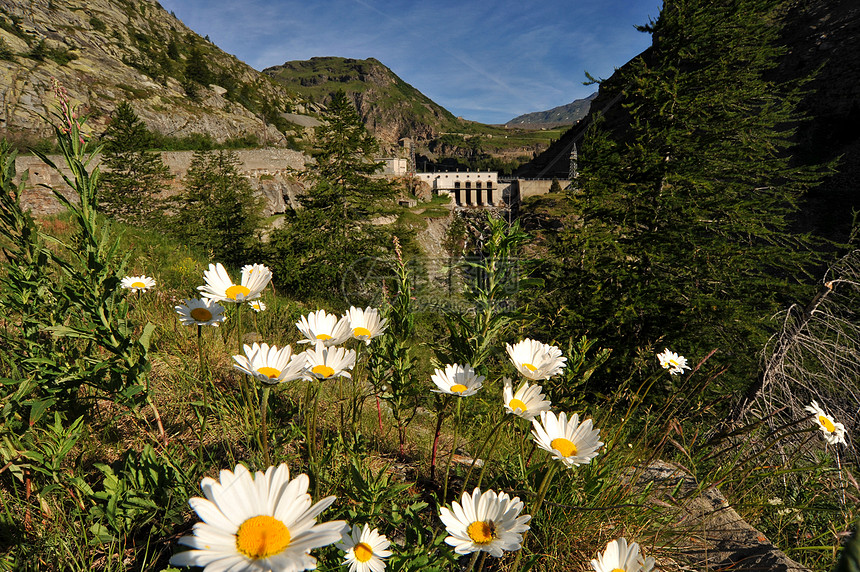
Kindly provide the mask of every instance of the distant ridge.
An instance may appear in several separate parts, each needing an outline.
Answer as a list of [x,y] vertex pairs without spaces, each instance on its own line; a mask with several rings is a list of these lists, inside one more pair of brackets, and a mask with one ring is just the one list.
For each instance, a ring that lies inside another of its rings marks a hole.
[[504,124],[508,127],[532,128],[553,127],[564,125],[572,125],[576,123],[586,116],[589,112],[592,100],[597,97],[597,91],[586,98],[582,99],[578,99],[568,104],[556,107],[549,110],[529,113],[518,116]]

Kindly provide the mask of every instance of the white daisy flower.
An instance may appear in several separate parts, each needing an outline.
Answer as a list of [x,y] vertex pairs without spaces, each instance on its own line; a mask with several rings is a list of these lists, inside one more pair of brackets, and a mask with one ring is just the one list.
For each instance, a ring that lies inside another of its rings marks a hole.
[[656,355],[662,368],[669,370],[669,374],[676,375],[683,374],[685,369],[691,369],[687,364],[686,358],[665,348],[663,353]]
[[444,371],[440,369],[435,369],[435,373],[430,377],[439,389],[433,389],[432,392],[456,395],[461,397],[473,395],[481,389],[485,376],[478,376],[470,365],[447,364]]
[[149,289],[155,287],[156,283],[153,278],[143,275],[141,276],[127,276],[121,279],[121,287],[124,289],[130,289],[132,293],[142,292],[143,293]]
[[315,343],[321,340],[327,347],[341,344],[352,336],[352,331],[350,327],[349,318],[345,316],[340,318],[333,314],[329,314],[321,309],[306,316],[302,316],[296,326],[305,337],[297,343]]
[[255,343],[251,346],[244,345],[244,355],[233,355],[234,367],[254,377],[267,384],[283,383],[303,377],[306,363],[306,356],[304,352],[293,355],[290,345],[280,349],[276,346],[269,346],[265,343],[261,344]]
[[258,313],[267,309],[265,303],[260,300],[254,300],[247,303],[254,311]]
[[533,433],[537,445],[550,453],[568,467],[588,463],[598,455],[598,449],[604,444],[599,440],[599,429],[592,428],[592,419],[587,419],[580,424],[578,414],[573,414],[569,421],[564,412],[559,413],[558,417],[551,411],[542,411],[540,415],[540,421],[533,419]]
[[391,556],[392,552],[387,550],[391,543],[386,536],[379,533],[377,529],[370,529],[366,523],[363,529],[354,524],[350,534],[348,527],[344,532],[342,540],[336,547],[346,552],[344,563],[349,565],[349,572],[382,572],[385,568],[384,558]]
[[464,492],[461,499],[461,503],[453,502],[451,510],[444,506],[440,510],[440,518],[445,525],[449,536],[445,539],[446,543],[454,547],[455,552],[462,555],[480,551],[486,552],[495,557],[501,557],[505,551],[515,551],[521,548],[523,533],[529,530],[530,515],[519,516],[524,506],[518,496],[512,499],[505,493],[497,493],[489,489],[482,494],[479,488],[475,488],[472,494]]
[[598,555],[597,559],[592,559],[591,564],[595,572],[650,572],[654,566],[656,560],[652,557],[643,558],[640,554],[640,546],[635,542],[628,544],[625,538],[619,538],[608,543],[604,552]]
[[558,347],[543,343],[532,339],[527,338],[514,345],[506,344],[507,353],[517,370],[526,378],[537,381],[548,379],[560,373],[566,365],[566,359]]
[[266,266],[258,264],[243,267],[242,273],[241,284],[234,284],[222,264],[210,264],[208,270],[204,272],[205,285],[197,288],[203,293],[203,297],[217,301],[240,303],[258,298],[271,279],[271,272]]
[[379,314],[377,309],[370,307],[364,309],[351,307],[346,315],[353,337],[362,341],[369,345],[372,338],[376,337],[384,333],[387,325],[387,318],[380,319]]
[[338,541],[346,524],[342,520],[316,524],[315,518],[335,501],[335,496],[330,496],[312,505],[312,499],[307,493],[309,479],[304,473],[290,481],[287,465],[283,464],[252,475],[243,465],[236,465],[234,472],[222,469],[218,480],[207,477],[202,480],[201,487],[206,498],[194,497],[188,502],[203,521],[195,524],[192,535],[182,537],[178,542],[192,549],[172,555],[169,563],[175,566],[198,566],[209,572],[222,571],[268,572],[273,570],[291,572],[315,569],[316,561],[309,551]]
[[504,406],[508,412],[530,421],[532,420],[543,411],[550,411],[551,403],[542,393],[542,387],[538,385],[530,385],[526,382],[513,394],[512,380],[509,378],[503,378],[503,392]]
[[313,378],[322,379],[327,379],[340,376],[345,377],[351,377],[350,373],[346,370],[354,368],[357,353],[353,350],[347,350],[341,347],[325,347],[323,340],[318,340],[314,349],[309,349],[304,352],[307,357],[306,369],[306,374]]
[[845,431],[845,426],[841,423],[837,422],[820,407],[817,401],[813,400],[811,405],[805,407],[805,410],[815,415],[815,420],[824,435],[825,440],[830,444],[835,445],[840,443],[846,446]]
[[185,304],[174,306],[175,310],[179,315],[179,320],[182,325],[217,326],[226,320],[225,312],[225,308],[219,304],[209,299],[199,299],[193,298],[186,301]]

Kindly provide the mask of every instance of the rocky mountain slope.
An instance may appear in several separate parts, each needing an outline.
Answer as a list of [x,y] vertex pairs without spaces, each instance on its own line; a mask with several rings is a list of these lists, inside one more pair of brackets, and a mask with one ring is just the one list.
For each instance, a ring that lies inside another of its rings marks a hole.
[[505,123],[506,127],[538,128],[544,128],[575,124],[588,114],[593,99],[597,96],[597,91],[595,93],[586,98],[575,100],[571,103],[553,108],[549,110],[529,113],[518,116]]
[[405,154],[397,144],[403,137],[414,141],[419,166],[432,161],[439,168],[499,169],[499,165],[512,163],[517,165],[547,147],[555,133],[496,125],[487,125],[457,117],[407,83],[376,59],[356,59],[336,57],[316,57],[306,61],[292,61],[263,70],[266,74],[290,90],[315,103],[325,105],[337,90],[343,90],[353,102],[369,131],[375,135],[386,152]]
[[268,68],[262,71],[291,90],[313,101],[325,105],[338,89],[342,89],[353,102],[366,125],[377,137],[391,144],[404,136],[419,140],[431,140],[444,131],[460,131],[459,122],[452,114],[396,75],[392,70],[373,58],[363,60],[337,57],[315,57],[305,61],[289,61],[281,65]]
[[51,134],[42,117],[54,102],[52,78],[56,79],[91,118],[89,123],[100,132],[114,108],[126,99],[151,129],[167,136],[181,137],[203,133],[218,141],[250,135],[264,145],[288,145],[288,138],[303,129],[287,120],[286,111],[305,111],[296,96],[280,85],[200,37],[152,0],[89,0],[85,3],[74,0],[4,0],[0,8],[0,135],[29,145]]

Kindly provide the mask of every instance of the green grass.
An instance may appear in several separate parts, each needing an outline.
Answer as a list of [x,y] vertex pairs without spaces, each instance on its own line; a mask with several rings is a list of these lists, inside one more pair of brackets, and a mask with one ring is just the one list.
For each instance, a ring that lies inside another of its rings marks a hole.
[[[859,516],[855,505],[841,503],[842,491],[854,500],[858,493],[852,479],[857,469],[843,461],[842,472],[822,449],[820,437],[807,423],[802,443],[763,424],[738,428],[734,436],[713,440],[708,429],[720,420],[700,391],[720,374],[719,364],[706,363],[694,374],[672,379],[649,354],[649,363],[603,398],[590,393],[584,372],[595,356],[565,348],[570,365],[563,377],[544,384],[556,404],[593,420],[605,445],[592,463],[558,471],[539,511],[534,513],[538,488],[555,460],[532,444],[531,424],[504,413],[500,399],[503,376],[518,378],[500,342],[484,365],[487,377],[478,395],[460,398],[462,419],[456,430],[453,400],[445,410],[435,479],[430,477],[430,453],[441,400],[432,392],[433,346],[449,344],[437,312],[417,313],[415,337],[402,341],[411,348],[419,407],[401,454],[389,400],[377,407],[366,361],[381,342],[345,344],[360,353],[352,378],[320,382],[294,381],[273,387],[268,406],[268,441],[271,464],[288,463],[292,476],[309,472],[314,500],[333,493],[339,500],[318,519],[364,522],[406,542],[392,547],[391,569],[457,569],[437,511],[477,484],[519,497],[533,516],[522,559],[542,571],[583,570],[608,541],[621,536],[639,542],[664,570],[684,570],[681,550],[702,531],[684,515],[684,494],[640,481],[646,465],[657,460],[683,464],[700,492],[719,485],[732,504],[793,557],[818,570],[832,568],[842,532]],[[21,434],[4,433],[0,451],[6,469],[0,473],[0,570],[168,570],[168,559],[178,548],[176,542],[198,519],[186,504],[188,497],[201,495],[200,480],[241,463],[253,469],[265,469],[259,413],[260,385],[234,368],[231,356],[239,353],[239,336],[300,350],[297,319],[317,309],[267,287],[262,298],[268,309],[255,315],[248,307],[230,307],[224,325],[203,330],[199,340],[203,366],[199,363],[197,329],[179,324],[172,306],[196,293],[210,259],[157,233],[121,225],[121,249],[130,256],[127,273],[154,276],[157,288],[129,299],[128,326],[140,333],[147,322],[155,325],[149,356],[148,393],[152,400],[128,408],[112,396],[82,386],[77,405],[53,404],[58,420],[47,414]],[[77,234],[68,217],[55,217],[41,222],[46,232],[69,242]],[[341,564],[343,554],[329,547],[314,551],[325,571]],[[456,432],[459,456],[450,470],[448,499],[440,498],[447,460]],[[16,376],[15,355],[3,349],[2,374],[8,381]],[[481,451],[485,466],[469,473],[470,463],[488,439],[496,439],[495,448]],[[513,570],[515,553],[485,565],[492,570]],[[649,391],[672,387],[669,400],[649,402]],[[0,397],[10,408],[17,398],[5,380]],[[774,440],[795,454],[786,458],[767,446]],[[404,210],[401,216],[417,224],[425,215]],[[75,443],[62,455],[48,454],[73,438]],[[309,434],[317,444],[315,460],[310,456]],[[15,333],[15,322],[6,319],[6,334]],[[307,430],[311,417],[317,420],[315,432]],[[443,208],[439,198],[426,209]],[[524,337],[511,331],[506,342]],[[7,447],[21,437],[22,448]],[[586,366],[573,367],[581,356]]]

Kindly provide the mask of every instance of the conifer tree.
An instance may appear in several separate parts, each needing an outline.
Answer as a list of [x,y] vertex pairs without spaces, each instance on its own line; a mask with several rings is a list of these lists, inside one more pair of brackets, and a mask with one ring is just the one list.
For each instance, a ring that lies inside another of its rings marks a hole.
[[248,180],[238,172],[239,159],[234,152],[225,150],[195,152],[185,180],[185,189],[178,202],[177,212],[173,220],[174,232],[184,240],[211,253],[215,260],[234,265],[246,262],[248,256],[259,244],[258,234],[262,220],[263,199],[256,195]]
[[778,85],[767,78],[779,55],[777,13],[780,2],[764,0],[737,0],[726,3],[702,3],[695,0],[667,0],[658,19],[642,29],[653,34],[653,46],[621,73],[619,82],[628,119],[623,129],[611,133],[597,124],[586,137],[574,205],[581,217],[581,224],[566,231],[557,244],[556,255],[563,260],[554,284],[564,301],[567,331],[587,332],[615,350],[616,364],[650,344],[670,345],[695,359],[716,348],[725,362],[732,363],[736,384],[753,382],[760,350],[769,335],[768,318],[798,294],[811,258],[808,237],[791,234],[790,225],[802,193],[817,179],[817,173],[792,166],[787,151],[792,130],[798,125],[796,87]]
[[375,159],[379,149],[378,142],[367,130],[354,107],[343,91],[338,91],[327,106],[322,124],[315,129],[315,147],[311,154],[315,161],[307,165],[306,171],[311,178],[310,187],[300,199],[302,208],[288,214],[284,226],[271,234],[269,264],[280,282],[299,296],[337,291],[346,273],[362,274],[355,264],[379,254],[383,245],[390,244],[385,229],[371,224],[370,218],[379,212],[385,200],[393,197],[396,188],[386,179],[372,177],[383,165]]
[[171,177],[169,170],[157,152],[150,151],[153,140],[152,135],[136,114],[128,102],[122,102],[115,111],[102,137],[103,146],[102,163],[106,169],[102,177],[101,206],[105,212],[120,219],[138,223],[148,222],[155,209],[154,196],[166,188],[166,183]]
[[346,220],[358,220],[373,212],[380,199],[389,198],[394,195],[394,188],[387,179],[371,177],[382,169],[382,164],[376,158],[379,152],[379,144],[372,134],[368,132],[355,107],[342,90],[334,94],[324,113],[322,124],[315,128],[315,147],[311,154],[315,161],[307,166],[316,183],[301,201],[307,208],[324,209],[340,210],[339,216]]

